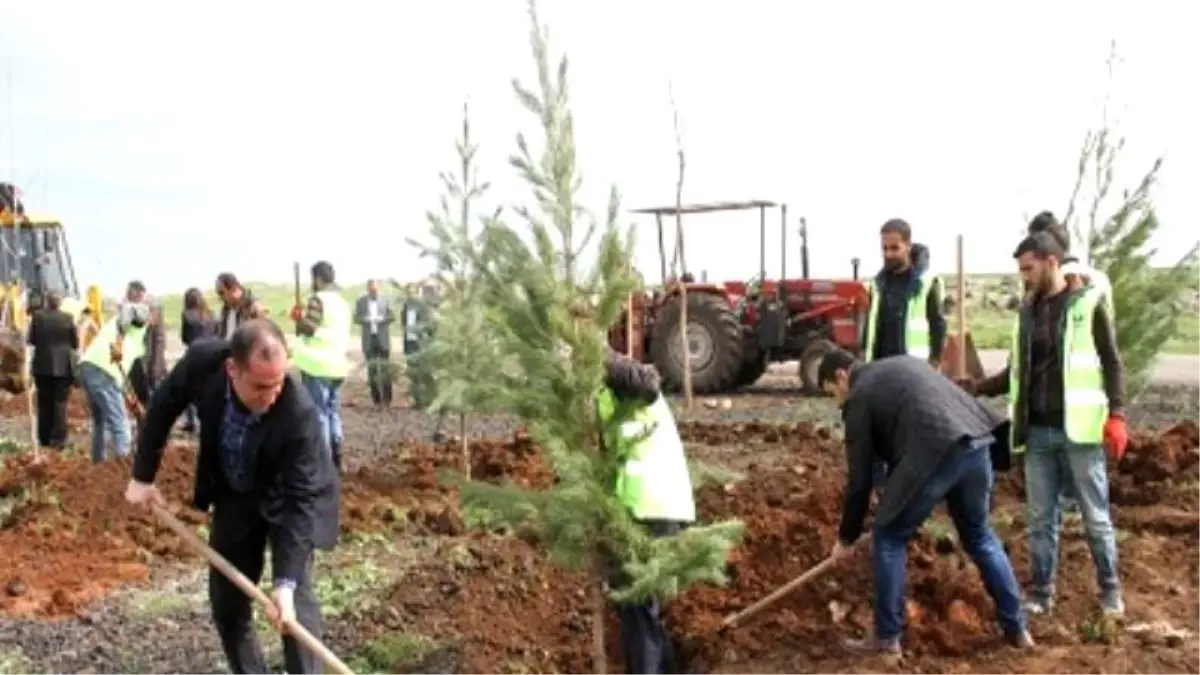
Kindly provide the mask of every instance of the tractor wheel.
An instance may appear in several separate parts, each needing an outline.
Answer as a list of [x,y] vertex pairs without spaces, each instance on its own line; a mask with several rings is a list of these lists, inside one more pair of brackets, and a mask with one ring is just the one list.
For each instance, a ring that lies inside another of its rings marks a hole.
[[802,387],[805,393],[824,396],[824,391],[818,386],[818,370],[821,362],[826,355],[839,349],[837,345],[828,340],[817,340],[810,344],[802,351],[799,362],[799,371]]
[[[744,349],[741,323],[722,296],[696,293],[688,295],[688,340],[693,392],[697,394],[711,394],[727,392],[735,388],[743,360]],[[679,332],[679,298],[675,297],[665,303],[659,311],[651,344],[651,358],[663,378],[665,388],[672,391],[681,391],[683,381],[683,362]]]

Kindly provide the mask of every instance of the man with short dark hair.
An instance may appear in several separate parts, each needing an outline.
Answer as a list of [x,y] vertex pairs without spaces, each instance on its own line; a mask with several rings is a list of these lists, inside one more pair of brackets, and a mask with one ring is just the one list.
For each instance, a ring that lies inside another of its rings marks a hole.
[[72,317],[61,309],[63,295],[51,289],[46,295],[46,307],[34,313],[31,317],[27,339],[33,350],[30,366],[31,374],[36,385],[38,440],[40,446],[60,449],[65,446],[68,439],[67,418],[67,406],[76,368],[75,363],[79,342],[79,336]]
[[1007,469],[1004,421],[918,358],[899,356],[863,364],[841,349],[826,356],[818,367],[818,380],[823,389],[842,404],[848,470],[842,518],[833,557],[846,557],[861,535],[872,492],[872,467],[875,460],[884,460],[891,469],[877,511],[872,536],[875,590],[873,636],[847,644],[857,650],[898,654],[905,613],[907,545],[940,502],[945,502],[964,549],[971,556],[996,607],[999,622],[1010,645],[1032,647],[1020,603],[1020,591],[1012,567],[988,521],[994,466]]
[[[941,282],[937,276],[928,272],[928,252],[923,246],[921,252],[915,252],[910,225],[902,219],[891,219],[882,226],[880,232],[884,265],[870,286],[870,302],[863,340],[863,359],[868,361],[905,354],[926,360],[935,367],[939,366],[946,333],[946,324],[942,306]],[[918,265],[914,257],[924,257]]]
[[298,338],[293,347],[293,363],[301,373],[302,381],[321,414],[320,418],[335,467],[342,468],[342,445],[344,434],[340,413],[340,395],[341,387],[351,367],[347,355],[352,334],[352,314],[348,304],[335,287],[335,272],[331,264],[321,260],[312,266],[311,274],[313,292],[304,308],[292,308]]
[[[297,620],[314,635],[319,635],[321,616],[311,577],[314,548],[329,549],[336,545],[338,530],[338,478],[326,447],[320,413],[303,387],[288,375],[287,345],[281,330],[267,319],[253,319],[240,324],[230,340],[204,339],[193,343],[154,394],[146,414],[126,498],[132,504],[164,504],[154,482],[172,426],[190,404],[196,405],[201,425],[193,504],[201,512],[213,508],[209,544],[256,584],[263,571],[266,546],[270,546],[273,570],[275,611],[278,621]],[[268,673],[254,626],[250,599],[214,568],[208,577],[213,619],[233,673]],[[320,662],[289,636],[284,636],[285,669],[290,673],[321,673]]]
[[366,361],[368,370],[368,382],[373,402],[378,407],[389,407],[392,400],[392,371],[390,367],[390,327],[394,319],[389,299],[380,294],[379,282],[373,278],[367,281],[367,292],[356,301],[355,320],[360,325],[363,357]]
[[230,339],[237,326],[247,320],[264,316],[263,312],[251,289],[244,287],[232,272],[223,272],[218,275],[215,286],[215,290],[222,302],[220,315],[218,335],[223,338]]
[[1025,452],[1026,497],[1029,509],[1029,530],[1033,585],[1026,608],[1033,614],[1046,614],[1053,608],[1058,560],[1059,496],[1070,483],[1081,510],[1100,589],[1100,605],[1105,615],[1120,616],[1124,611],[1118,574],[1116,537],[1110,510],[1105,451],[1119,461],[1129,441],[1123,413],[1123,370],[1110,309],[1101,291],[1092,287],[1069,288],[1060,264],[1066,253],[1054,234],[1042,231],[1025,238],[1013,254],[1029,292],[1017,316],[1008,365],[1002,372],[978,382],[967,380],[960,382],[968,391],[985,396],[1007,395],[1012,423],[1011,448]]

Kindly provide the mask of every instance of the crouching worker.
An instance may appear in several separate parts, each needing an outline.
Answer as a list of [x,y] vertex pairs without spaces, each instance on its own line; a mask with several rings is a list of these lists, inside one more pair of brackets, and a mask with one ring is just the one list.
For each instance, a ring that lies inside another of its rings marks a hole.
[[905,609],[907,545],[940,502],[945,502],[961,543],[977,567],[996,608],[999,622],[1009,643],[1022,649],[1032,645],[1021,606],[1020,591],[1010,561],[989,523],[989,504],[993,486],[993,455],[1007,470],[1006,423],[948,379],[927,365],[926,360],[904,355],[862,364],[845,350],[829,353],[819,366],[818,380],[823,389],[842,404],[848,471],[841,524],[833,557],[846,558],[862,532],[871,498],[873,461],[883,459],[891,468],[877,511],[872,536],[874,579],[874,632],[864,640],[846,644],[857,651],[899,655]]
[[[311,578],[314,548],[331,549],[338,535],[338,480],[327,445],[321,412],[301,384],[288,375],[287,347],[281,330],[267,319],[252,319],[238,325],[229,340],[213,338],[194,342],[151,397],[125,497],[132,505],[164,503],[154,483],[171,428],[190,405],[195,405],[200,423],[200,440],[192,504],[201,511],[212,510],[209,544],[256,585],[262,576],[266,547],[271,547],[274,618],[279,625],[294,619],[319,638],[321,615]],[[250,599],[214,568],[209,574],[209,597],[213,619],[232,673],[269,673],[256,632]],[[287,634],[283,638],[287,673],[322,673],[321,662]]]
[[[642,364],[624,355],[610,350],[606,363],[606,383],[597,400],[599,419],[602,425],[613,418],[619,408],[630,404],[635,408],[634,421],[623,424],[620,432],[627,439],[636,439],[631,448],[624,442],[626,457],[617,477],[616,494],[653,538],[671,536],[696,520],[692,486],[683,446],[669,405],[660,392],[661,384],[659,373],[653,366]],[[620,621],[623,651],[628,673],[666,673],[674,661],[672,645],[661,618],[661,602],[656,598],[645,602],[617,604],[616,610]],[[613,438],[605,438],[605,449],[612,449],[623,445]],[[624,580],[618,573],[612,581],[614,588],[623,585]]]

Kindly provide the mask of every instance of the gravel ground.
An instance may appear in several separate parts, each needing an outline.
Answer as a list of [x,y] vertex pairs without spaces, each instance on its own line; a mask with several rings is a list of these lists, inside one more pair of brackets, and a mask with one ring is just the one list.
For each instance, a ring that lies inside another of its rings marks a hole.
[[[213,673],[225,671],[224,661],[210,623],[205,595],[205,576],[192,568],[158,568],[152,597],[144,590],[119,593],[94,606],[84,618],[52,622],[0,619],[0,673],[9,672],[176,672]],[[801,397],[784,377],[768,376],[751,390],[730,398],[697,401],[693,412],[679,417],[698,421],[731,422],[754,420],[837,424],[837,409],[828,400]],[[425,441],[432,435],[435,421],[427,414],[398,406],[385,412],[373,409],[362,381],[349,381],[345,394],[344,419],[347,430],[350,468],[375,461],[388,454],[391,446],[400,441]],[[1138,427],[1159,427],[1183,419],[1198,419],[1198,388],[1184,385],[1154,386],[1129,408],[1130,423]],[[516,426],[509,420],[495,417],[468,416],[466,430],[471,438],[508,438]],[[334,619],[325,627],[331,648],[344,653],[360,642],[351,624]],[[0,437],[28,439],[28,421],[19,417],[0,420]],[[86,448],[86,425],[72,438],[75,443]],[[458,419],[448,418],[446,432],[458,434]],[[149,596],[170,606],[152,608]],[[990,403],[1002,408],[1004,402],[997,400]]]

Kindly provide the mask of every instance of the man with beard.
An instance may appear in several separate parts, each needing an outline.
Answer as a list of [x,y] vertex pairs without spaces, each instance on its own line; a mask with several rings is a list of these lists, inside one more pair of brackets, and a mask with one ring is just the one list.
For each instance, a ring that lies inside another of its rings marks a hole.
[[[886,222],[880,230],[884,266],[870,287],[870,302],[863,340],[863,357],[866,362],[899,355],[908,355],[928,361],[935,369],[939,368],[946,332],[940,278],[928,272],[929,260],[928,250],[923,246],[913,244],[910,225],[902,219],[893,219]],[[878,487],[884,483],[887,471],[886,463],[877,462],[874,471],[874,484]]]
[[1008,395],[1012,423],[1011,447],[1024,452],[1033,584],[1026,607],[1031,614],[1047,614],[1053,607],[1058,559],[1061,492],[1070,484],[1078,497],[1100,588],[1100,605],[1105,615],[1118,616],[1125,612],[1118,577],[1116,537],[1110,511],[1105,451],[1119,461],[1129,443],[1123,411],[1123,369],[1110,310],[1100,291],[1089,286],[1071,290],[1059,262],[1066,256],[1060,241],[1049,232],[1039,232],[1024,239],[1014,254],[1029,292],[1016,320],[1008,368],[982,381],[961,381],[966,390],[984,396]]
[[942,294],[940,278],[928,272],[928,252],[924,247],[912,244],[911,227],[902,219],[893,219],[886,222],[880,230],[884,266],[870,287],[870,302],[863,343],[863,359],[868,362],[892,356],[905,354],[926,360],[935,367],[939,366],[946,333],[946,323],[942,307]]

